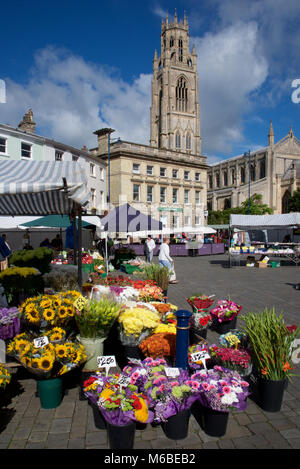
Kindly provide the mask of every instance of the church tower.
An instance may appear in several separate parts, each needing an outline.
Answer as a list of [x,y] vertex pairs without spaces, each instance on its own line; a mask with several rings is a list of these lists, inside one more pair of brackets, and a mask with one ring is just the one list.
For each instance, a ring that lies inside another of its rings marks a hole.
[[158,58],[156,50],[153,62],[152,95],[152,102],[150,112],[150,146],[163,149],[167,149],[190,154],[201,155],[200,114],[197,63],[197,55],[194,47],[190,53],[188,23],[185,15],[183,20],[178,21],[177,14],[175,9],[174,22],[162,21],[161,32],[161,53]]

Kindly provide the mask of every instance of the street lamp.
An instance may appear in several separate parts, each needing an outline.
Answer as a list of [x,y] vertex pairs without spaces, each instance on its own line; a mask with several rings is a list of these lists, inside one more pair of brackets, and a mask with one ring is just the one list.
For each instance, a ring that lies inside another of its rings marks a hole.
[[249,173],[248,184],[248,214],[250,214],[250,191],[251,173],[251,158],[250,149],[249,151],[244,153],[244,157],[248,156]]

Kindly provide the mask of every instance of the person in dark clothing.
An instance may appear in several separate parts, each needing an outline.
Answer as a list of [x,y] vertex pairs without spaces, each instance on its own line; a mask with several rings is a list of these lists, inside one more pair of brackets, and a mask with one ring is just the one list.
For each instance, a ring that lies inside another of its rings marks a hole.
[[62,241],[59,234],[58,235],[57,233],[56,238],[54,238],[51,242],[52,247],[57,250],[62,250]]
[[45,240],[41,242],[39,246],[42,247],[46,247],[51,248],[53,247],[50,242],[49,238],[46,238]]

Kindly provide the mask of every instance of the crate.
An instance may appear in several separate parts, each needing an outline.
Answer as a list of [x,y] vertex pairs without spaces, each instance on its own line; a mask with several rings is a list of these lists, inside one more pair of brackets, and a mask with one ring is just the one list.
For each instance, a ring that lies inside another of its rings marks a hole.
[[90,263],[92,264],[82,264],[82,271],[85,272],[89,273],[94,272],[94,263]]
[[281,267],[279,266],[281,265],[279,261],[270,261],[270,266],[273,268]]

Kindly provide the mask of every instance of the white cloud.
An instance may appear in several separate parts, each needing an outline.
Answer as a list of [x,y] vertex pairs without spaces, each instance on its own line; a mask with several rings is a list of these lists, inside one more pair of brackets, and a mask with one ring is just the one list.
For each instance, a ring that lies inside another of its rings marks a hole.
[[233,144],[243,139],[243,130],[242,123],[243,115],[252,110],[251,94],[258,90],[267,78],[268,72],[268,64],[258,47],[257,34],[257,26],[255,22],[245,23],[239,22],[216,33],[208,33],[202,38],[196,37],[191,40],[196,45],[199,77],[199,94],[201,114],[201,133],[203,140],[203,152],[214,153],[221,152],[230,153]]
[[25,112],[31,107],[34,113],[34,117],[37,125],[37,133],[80,148],[84,145],[96,147],[96,139],[92,132],[102,127],[111,127],[116,129],[116,136],[140,143],[148,143],[149,135],[151,75],[142,74],[131,84],[125,82],[118,76],[118,71],[88,63],[83,58],[74,56],[66,50],[49,47],[38,52],[35,57],[35,63],[28,83],[23,86],[11,80],[7,80],[7,103],[0,108],[0,122],[7,123],[13,126],[17,126]]

